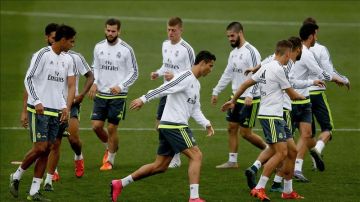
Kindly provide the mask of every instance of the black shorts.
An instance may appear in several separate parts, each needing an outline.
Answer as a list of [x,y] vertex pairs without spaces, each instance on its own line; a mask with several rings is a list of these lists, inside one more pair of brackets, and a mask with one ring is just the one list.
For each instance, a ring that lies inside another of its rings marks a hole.
[[286,142],[287,138],[287,136],[285,130],[285,126],[286,124],[284,120],[280,117],[278,118],[259,118],[260,122],[261,126],[262,124],[263,131],[265,138],[266,143],[268,144],[272,144],[280,142]]
[[253,105],[249,106],[244,105],[244,99],[246,98],[241,98],[239,99],[238,99],[236,104],[234,108],[232,110],[228,110],[226,118],[226,121],[239,123],[241,127],[248,128],[253,128],[255,125],[255,120],[259,109],[260,99],[261,98],[253,98]]
[[163,96],[165,97],[161,97],[159,103],[157,111],[156,119],[158,120],[162,120],[161,119],[163,113],[167,98],[167,96]]
[[80,104],[73,104],[70,111],[70,118],[76,118],[80,119]]
[[29,126],[30,132],[30,138],[33,143],[38,142],[54,142],[58,133],[60,124],[60,120],[59,116],[54,114],[54,116],[50,115],[40,114],[33,113],[35,112],[28,111]]
[[285,124],[284,128],[286,136],[286,139],[293,138],[292,128],[291,113],[290,115],[291,111],[289,110],[284,108],[283,111],[283,118],[286,124]]
[[316,120],[319,124],[321,128],[321,131],[331,131],[333,128],[333,122],[331,113],[330,109],[325,92],[323,91],[312,91],[314,92],[310,92],[310,98],[312,105],[312,113],[313,117],[312,122],[312,130],[313,134],[316,134],[315,119],[313,118],[316,118]]
[[293,124],[293,126],[298,127],[299,123],[301,122],[305,122],[311,124],[312,122],[312,113],[310,99],[309,99],[307,103],[295,104],[293,102],[292,106],[291,117]]
[[157,152],[158,155],[165,156],[173,156],[177,153],[179,153],[186,149],[190,148],[197,145],[196,141],[187,125],[184,125],[166,122],[160,122],[160,124],[158,128],[159,130],[159,146]]
[[105,98],[95,97],[94,102],[93,112],[92,113],[91,120],[99,120],[104,121],[107,119],[109,124],[110,123],[116,125],[118,125],[120,121],[125,119],[126,105],[126,99],[124,98],[113,98],[115,99]]

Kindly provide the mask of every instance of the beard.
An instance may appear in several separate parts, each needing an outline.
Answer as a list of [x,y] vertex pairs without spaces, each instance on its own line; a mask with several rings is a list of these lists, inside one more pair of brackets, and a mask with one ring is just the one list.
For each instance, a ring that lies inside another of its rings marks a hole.
[[231,47],[233,47],[234,48],[239,47],[240,43],[240,38],[238,35],[238,37],[234,43],[230,43]]
[[108,43],[112,44],[113,43],[117,40],[117,37],[114,37],[111,41],[108,37],[108,36],[105,35],[106,39],[107,39]]

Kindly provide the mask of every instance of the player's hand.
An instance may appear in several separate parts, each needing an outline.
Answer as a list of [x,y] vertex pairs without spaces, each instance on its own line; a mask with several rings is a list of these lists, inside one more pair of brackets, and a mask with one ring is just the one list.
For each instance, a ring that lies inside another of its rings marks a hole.
[[211,100],[211,104],[215,106],[216,105],[218,100],[218,96],[212,95]]
[[253,73],[255,69],[256,68],[250,67],[252,68],[249,68],[244,71],[244,75],[246,76],[250,73]]
[[134,100],[133,100],[130,105],[130,109],[133,110],[138,110],[144,105],[143,101],[139,98],[138,98]]
[[28,128],[29,121],[28,120],[28,115],[26,110],[23,110],[21,113],[21,121],[20,119],[21,123],[21,124],[25,129]]
[[213,136],[215,133],[213,128],[212,125],[208,125],[207,127],[206,125],[207,135],[208,137]]
[[160,75],[156,72],[151,72],[151,76],[150,74],[151,78],[151,80],[154,80],[158,78],[159,76]]
[[73,104],[80,104],[82,101],[84,97],[84,95],[82,94],[80,94],[74,98],[74,100]]
[[64,123],[65,122],[69,120],[69,110],[67,108],[63,108],[65,109],[62,109],[60,120],[60,122]]
[[164,75],[164,77],[166,81],[170,81],[174,76],[174,74],[170,72],[165,72]]
[[89,98],[93,100],[97,92],[97,85],[95,84],[93,84],[88,93]]
[[326,85],[324,81],[320,80],[314,80],[313,83],[314,86],[323,87],[327,86]]
[[253,98],[251,97],[246,97],[244,101],[244,105],[247,106],[251,106],[252,104],[252,102]]
[[346,83],[345,82],[345,86],[346,86],[349,91],[351,87],[350,85],[350,81],[348,79]]
[[40,103],[36,105],[35,104],[35,108],[36,114],[44,114],[44,108],[42,104],[43,103]]
[[341,79],[340,79],[337,77],[333,77],[333,80],[331,80],[337,84],[337,85],[341,87],[345,85],[345,82]]
[[224,112],[230,109],[232,109],[236,106],[235,105],[231,100],[229,101],[228,101],[222,105],[221,110],[222,111]]
[[119,86],[115,86],[115,87],[110,88],[110,92],[115,95],[120,93],[121,92],[121,88]]

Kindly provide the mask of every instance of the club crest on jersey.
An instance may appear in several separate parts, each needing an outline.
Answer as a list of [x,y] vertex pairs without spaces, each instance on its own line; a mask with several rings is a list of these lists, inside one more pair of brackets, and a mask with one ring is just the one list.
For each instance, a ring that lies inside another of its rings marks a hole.
[[121,57],[121,52],[118,52],[116,55],[116,56],[119,60]]
[[175,53],[175,57],[178,57],[179,53],[178,49]]
[[103,55],[105,53],[102,51],[101,50],[100,55]]
[[164,53],[167,53],[167,49],[166,50],[165,48]]
[[243,54],[240,54],[239,59],[242,60]]
[[53,65],[55,63],[52,61],[51,60],[50,65]]

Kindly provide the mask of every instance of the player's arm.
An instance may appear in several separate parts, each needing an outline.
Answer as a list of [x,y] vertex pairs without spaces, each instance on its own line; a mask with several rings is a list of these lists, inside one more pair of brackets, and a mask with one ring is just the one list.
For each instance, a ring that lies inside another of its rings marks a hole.
[[206,118],[201,110],[200,102],[200,98],[195,104],[195,105],[191,114],[191,117],[200,125],[207,130],[207,136],[211,136],[214,135],[214,130],[212,126],[212,125],[208,119],[206,119]]
[[298,93],[292,88],[289,88],[285,89],[286,94],[287,93],[291,100],[302,100],[306,99],[304,96]]
[[221,108],[222,111],[227,111],[225,110],[232,109],[234,107],[237,100],[245,91],[247,89],[252,86],[256,84],[256,81],[251,78],[249,79],[248,79],[243,83],[239,87],[231,100],[226,102]]
[[94,81],[88,93],[90,99],[94,99],[95,96],[97,92],[97,85],[99,81],[99,72],[100,74],[99,65],[100,65],[98,57],[96,51],[96,46],[94,49],[93,57],[94,57],[93,61],[92,68],[94,79]]
[[94,80],[94,74],[90,71],[89,71],[84,75],[86,78],[86,80],[84,86],[82,90],[79,94],[79,95],[75,97],[74,103],[81,103],[86,94],[88,93],[93,84]]
[[23,96],[23,105],[21,115],[21,125],[25,128],[29,127],[28,126],[29,121],[28,123],[27,107],[27,104],[28,94],[26,90],[27,89],[24,89]]
[[231,65],[230,67],[230,58],[229,56],[228,64],[225,69],[220,79],[217,84],[213,89],[211,100],[211,104],[214,105],[216,105],[217,104],[218,96],[223,89],[231,82],[233,77]]
[[127,88],[134,84],[135,82],[138,78],[138,67],[134,52],[133,51],[130,47],[128,54],[126,65],[127,68],[129,73],[128,74],[124,80],[124,82],[117,86],[110,88],[110,92],[113,94],[119,94],[125,88]]

